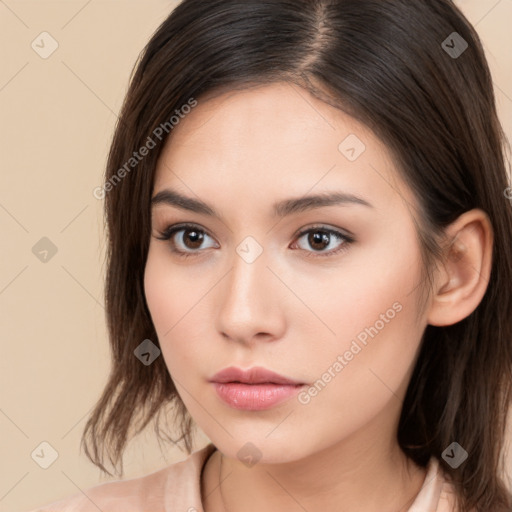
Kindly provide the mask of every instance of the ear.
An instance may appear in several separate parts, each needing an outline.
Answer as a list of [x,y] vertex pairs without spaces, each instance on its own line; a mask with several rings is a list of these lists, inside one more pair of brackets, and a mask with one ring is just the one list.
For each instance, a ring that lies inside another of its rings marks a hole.
[[473,209],[463,214],[455,221],[446,228],[445,232],[448,242],[442,267],[435,281],[435,287],[427,318],[427,323],[436,326],[442,326],[454,324],[470,315],[477,307],[481,301],[487,288],[492,267],[493,229],[487,214],[482,209]]

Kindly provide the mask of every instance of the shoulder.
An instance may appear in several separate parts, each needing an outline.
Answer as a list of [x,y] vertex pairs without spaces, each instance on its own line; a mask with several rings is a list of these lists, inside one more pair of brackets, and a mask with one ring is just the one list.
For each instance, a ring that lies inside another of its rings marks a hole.
[[[460,510],[457,504],[456,497],[456,491],[454,486],[447,480],[443,484],[441,491],[437,512],[459,512]],[[474,508],[470,512],[477,512]]]
[[428,510],[430,512],[459,512],[456,499],[457,495],[455,487],[450,479],[448,474],[443,470],[437,458],[431,457],[427,467],[426,477],[422,486],[412,505],[407,512],[424,512]]
[[27,512],[97,512],[101,510],[105,512],[142,512],[153,508],[164,509],[166,505],[185,510],[192,507],[200,508],[200,476],[202,468],[207,459],[215,450],[215,446],[211,442],[207,446],[191,454],[184,460],[152,473],[136,478],[112,481],[89,488],[68,497]]
[[[457,491],[450,478],[440,467],[438,462],[438,469],[441,481],[441,486],[439,498],[439,503],[438,501],[436,512],[459,512],[460,510],[459,506],[457,502]],[[476,512],[476,510],[472,508],[471,512]]]
[[456,504],[456,493],[455,489],[451,483],[447,480],[445,480],[442,486],[438,506],[436,512],[459,512]]

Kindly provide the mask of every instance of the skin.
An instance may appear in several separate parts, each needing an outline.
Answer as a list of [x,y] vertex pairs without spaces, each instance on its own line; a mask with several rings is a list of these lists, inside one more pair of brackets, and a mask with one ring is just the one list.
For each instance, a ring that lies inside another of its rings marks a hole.
[[[450,325],[469,315],[479,305],[487,285],[491,266],[492,230],[484,211],[469,211],[450,226],[446,234],[454,241],[449,259],[435,270],[435,291],[420,311],[418,298],[422,289],[420,249],[412,216],[418,201],[401,180],[386,147],[364,125],[292,84],[278,83],[199,99],[198,104],[174,129],[160,157],[154,183],[154,194],[168,187],[208,203],[222,215],[221,219],[167,205],[153,207],[152,234],[145,272],[146,297],[167,366],[182,399],[195,421],[218,449],[206,462],[201,483],[204,511],[337,511],[394,512],[407,510],[423,484],[426,474],[402,453],[395,439],[403,400],[426,325]],[[379,331],[327,385],[305,405],[295,397],[264,412],[234,410],[219,399],[208,379],[226,366],[262,366],[293,379],[313,385],[364,330],[374,325],[397,302],[402,307]],[[367,200],[374,207],[352,204],[325,206],[280,218],[272,216],[271,206],[278,200],[334,190],[353,193]],[[301,229],[320,226],[351,234],[356,239],[338,254],[328,254],[344,243],[332,235],[323,246],[297,234]],[[194,254],[184,259],[171,251],[172,242],[156,239],[169,225],[190,222],[205,232],[201,246],[184,230],[174,234],[175,248]],[[367,147],[355,161],[349,161],[337,147],[350,134],[355,134]],[[254,238],[264,251],[253,263],[247,263],[235,250],[248,235]],[[249,441],[262,453],[258,462],[249,468],[236,454]]]

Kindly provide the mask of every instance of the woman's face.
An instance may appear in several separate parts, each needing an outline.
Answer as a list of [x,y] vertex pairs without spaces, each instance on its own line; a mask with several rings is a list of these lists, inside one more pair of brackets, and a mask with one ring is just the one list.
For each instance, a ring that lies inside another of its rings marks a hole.
[[[416,308],[421,287],[421,257],[411,212],[416,200],[400,180],[385,147],[368,129],[337,109],[326,105],[295,85],[280,83],[226,94],[202,101],[176,125],[160,157],[152,197],[167,189],[187,198],[191,202],[160,201],[153,204],[152,235],[145,273],[145,294],[165,362],[180,396],[195,421],[219,449],[232,458],[248,449],[266,462],[293,461],[351,439],[366,443],[360,433],[370,433],[374,443],[392,442],[403,399],[426,323],[426,315]],[[287,399],[261,406],[254,385],[223,387],[236,403],[223,401],[211,380],[218,371],[232,366],[244,369],[259,366],[306,385],[297,388],[285,387]],[[306,197],[333,194],[356,196],[361,200],[320,204]],[[157,239],[168,227],[184,223],[193,225],[175,232],[168,241]],[[192,210],[191,201],[205,202],[208,208]]]

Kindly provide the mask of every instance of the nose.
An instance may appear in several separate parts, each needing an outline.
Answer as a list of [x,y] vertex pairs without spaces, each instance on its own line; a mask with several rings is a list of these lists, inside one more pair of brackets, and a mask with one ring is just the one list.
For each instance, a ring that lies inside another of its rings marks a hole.
[[268,267],[269,262],[265,250],[255,261],[249,262],[235,252],[232,258],[232,267],[218,289],[217,302],[218,306],[216,318],[217,328],[224,338],[248,345],[262,339],[269,341],[281,338],[286,328],[285,305],[283,299],[283,285],[273,272]]

